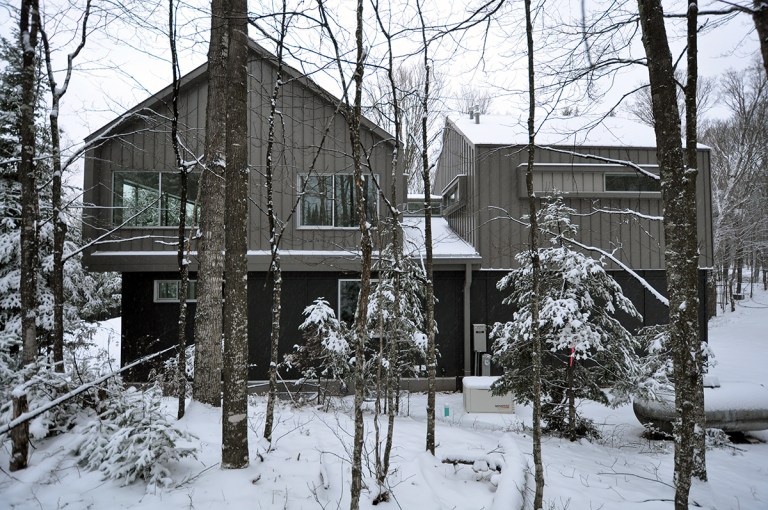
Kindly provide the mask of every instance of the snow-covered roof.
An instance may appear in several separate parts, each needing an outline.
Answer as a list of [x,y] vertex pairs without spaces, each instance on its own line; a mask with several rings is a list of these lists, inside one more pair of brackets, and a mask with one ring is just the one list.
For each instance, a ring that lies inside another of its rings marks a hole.
[[[543,121],[537,121],[536,145],[579,147],[623,147],[656,148],[655,132],[653,128],[630,119],[618,116],[610,117],[587,115],[564,117],[550,117]],[[519,116],[501,115],[480,115],[478,124],[466,114],[449,114],[448,119],[469,141],[476,145],[524,145],[528,143],[527,119],[524,115]],[[706,148],[700,144],[698,148]]]
[[[407,196],[407,200],[412,201],[423,200],[425,194],[421,193],[409,193]],[[441,200],[442,196],[437,194],[434,194],[430,195],[432,200]]]
[[[444,217],[432,217],[433,259],[459,259],[480,260],[480,256],[474,248],[451,229]],[[412,256],[425,256],[425,251],[424,231],[425,223],[425,217],[405,217],[403,223],[404,250]]]

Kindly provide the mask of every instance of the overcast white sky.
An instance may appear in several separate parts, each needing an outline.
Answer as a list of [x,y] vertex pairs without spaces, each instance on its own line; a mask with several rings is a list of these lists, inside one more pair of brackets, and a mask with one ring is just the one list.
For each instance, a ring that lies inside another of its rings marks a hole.
[[[62,125],[67,139],[76,144],[90,133],[169,83],[171,74],[168,58],[168,42],[166,34],[167,4],[165,0],[133,2],[129,15],[97,18],[86,48],[78,59],[78,66],[62,105]],[[435,57],[434,68],[443,74],[448,85],[444,93],[446,110],[453,108],[453,101],[461,86],[468,84],[489,90],[495,98],[492,105],[493,113],[524,115],[525,71],[523,24],[521,2],[508,2],[495,20],[459,37],[444,38],[430,48]],[[758,44],[750,16],[739,15],[703,34],[700,39],[700,75],[714,77],[731,68],[742,69],[758,57]],[[537,40],[543,47],[537,55],[539,62],[559,66],[566,47],[579,45],[577,39],[562,44],[560,31],[570,23],[580,23],[580,0],[557,0],[545,3],[537,18]],[[187,0],[180,12],[180,44],[182,73],[188,72],[204,62],[209,28],[208,1]],[[647,78],[647,69],[636,66],[598,84],[598,90],[605,93],[601,103],[581,106],[596,111],[609,109],[620,96]],[[58,5],[70,0],[42,1],[51,30],[55,30],[53,46],[64,49],[54,56],[62,66],[73,45],[71,33],[77,16],[76,10],[63,17],[56,15]],[[459,19],[480,0],[441,0],[426,3],[425,17],[445,23]],[[367,2],[368,40],[372,62],[384,41],[383,37],[372,33],[374,20],[371,7]],[[399,20],[416,21],[413,0],[399,0],[393,15],[393,24]],[[7,37],[14,23],[9,5],[14,8],[18,2],[2,1],[0,5],[0,32]],[[683,24],[669,22],[674,54],[680,54],[684,47]],[[302,46],[313,50],[322,48],[316,33],[301,31],[296,36]],[[271,0],[249,1],[249,10],[263,12],[278,8]],[[336,72],[313,75],[321,84],[334,91]],[[666,12],[683,12],[686,1],[664,1]],[[601,11],[606,1],[585,0],[587,11]],[[639,35],[629,49],[633,57],[642,57]],[[395,50],[405,54],[416,44],[403,39]],[[702,0],[701,10],[722,7],[720,2]],[[341,12],[341,22],[351,33],[353,20]],[[343,9],[351,9],[353,2],[340,0]],[[294,0],[307,9],[315,2]],[[628,0],[626,6],[633,9],[637,3]],[[270,42],[262,42],[267,48],[274,49]],[[251,36],[258,38],[260,34],[252,30]],[[709,115],[719,115],[716,107]],[[541,80],[548,80],[541,70]]]

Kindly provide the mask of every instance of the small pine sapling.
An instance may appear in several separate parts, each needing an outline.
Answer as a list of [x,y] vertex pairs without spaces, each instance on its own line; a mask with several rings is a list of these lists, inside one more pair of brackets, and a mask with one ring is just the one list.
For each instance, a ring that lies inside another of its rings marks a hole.
[[[173,483],[169,467],[171,463],[188,456],[196,457],[196,450],[191,444],[196,438],[187,432],[179,429],[162,408],[162,392],[157,384],[142,392],[133,387],[125,389],[119,381],[112,381],[107,388],[108,398],[98,404],[98,413],[81,429],[81,440],[74,451],[78,463],[87,469],[101,472],[105,479],[117,480],[121,485],[128,485],[142,478],[147,484],[147,490],[152,491],[159,487],[167,487]],[[179,446],[184,441],[190,446]]]
[[[305,320],[299,327],[305,343],[298,345],[294,345],[294,352],[285,357],[285,362],[288,367],[298,369],[302,376],[301,381],[316,379],[320,390],[324,378],[326,388],[331,381],[337,381],[342,385],[342,389],[346,389],[345,378],[351,373],[351,366],[350,361],[351,351],[348,339],[349,334],[345,325],[337,319],[334,311],[324,298],[316,298],[312,305],[307,306],[304,311]],[[320,401],[323,391],[318,391],[318,401]]]

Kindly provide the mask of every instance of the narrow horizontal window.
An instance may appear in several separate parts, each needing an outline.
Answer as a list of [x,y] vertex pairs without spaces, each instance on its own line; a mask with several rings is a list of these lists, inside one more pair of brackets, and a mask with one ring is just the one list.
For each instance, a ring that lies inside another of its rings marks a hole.
[[660,192],[660,185],[659,180],[651,178],[647,176],[635,173],[623,173],[619,174],[604,174],[606,192]]
[[[180,280],[154,280],[154,302],[163,303],[179,303],[180,284],[181,284]],[[187,288],[187,302],[196,302],[196,280],[189,280]]]

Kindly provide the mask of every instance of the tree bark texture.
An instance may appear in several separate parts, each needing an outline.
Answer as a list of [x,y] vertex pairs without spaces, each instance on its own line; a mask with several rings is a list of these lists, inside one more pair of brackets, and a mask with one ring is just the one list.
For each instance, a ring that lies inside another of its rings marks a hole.
[[277,63],[278,67],[271,100],[269,119],[269,127],[265,168],[265,177],[267,189],[267,212],[270,237],[272,288],[269,382],[269,391],[266,411],[264,431],[264,438],[271,442],[272,438],[275,402],[277,397],[277,369],[279,353],[280,322],[281,318],[282,277],[279,244],[280,234],[274,204],[274,167],[275,125],[277,114],[277,103],[282,83],[282,73],[283,43],[286,31],[286,14],[287,6],[284,0],[282,6],[282,14],[281,29],[277,52]]
[[222,290],[224,259],[223,255],[225,235],[224,220],[227,83],[226,60],[229,44],[227,33],[227,22],[224,10],[226,0],[213,0],[211,4],[211,36],[208,53],[208,90],[206,114],[205,163],[200,181],[200,211],[199,240],[197,244],[198,258],[197,302],[195,317],[195,348],[193,398],[198,401],[216,407],[221,407],[221,375],[222,359],[221,352],[222,330]]
[[365,388],[365,348],[368,336],[367,327],[367,313],[370,291],[372,244],[369,221],[367,217],[366,196],[364,189],[362,170],[362,156],[360,126],[362,113],[361,109],[365,51],[363,44],[363,0],[358,0],[356,10],[356,27],[355,31],[356,49],[356,64],[353,79],[355,86],[355,94],[349,121],[353,163],[358,222],[361,235],[361,282],[355,319],[355,367],[354,436],[351,485],[350,491],[351,497],[350,510],[358,510],[362,487],[362,455],[364,440],[363,404]]
[[541,400],[542,386],[541,382],[542,354],[541,336],[539,327],[540,283],[539,235],[536,212],[536,201],[533,185],[533,174],[535,158],[535,82],[533,32],[531,10],[531,0],[525,0],[526,27],[528,62],[529,110],[528,121],[528,156],[526,176],[526,186],[528,201],[530,228],[529,248],[532,260],[532,288],[533,302],[531,307],[532,325],[532,331],[529,339],[532,343],[532,367],[533,407],[532,426],[535,487],[534,510],[543,509],[543,498],[545,481],[544,476],[541,442],[542,433],[541,426]]
[[670,304],[669,335],[673,357],[675,388],[675,403],[678,422],[675,433],[675,510],[687,510],[690,490],[695,443],[696,403],[696,380],[700,375],[697,365],[699,345],[697,274],[698,261],[695,196],[696,170],[685,167],[681,139],[681,126],[676,99],[672,59],[666,35],[663,11],[660,0],[638,0],[640,19],[648,65],[657,143],[657,151],[661,175],[662,198],[664,209],[665,256],[667,271],[667,286]]
[[762,58],[767,77],[768,75],[768,0],[754,0],[754,5],[752,17],[755,25],[759,40]]
[[[697,156],[698,128],[697,118],[698,114],[697,96],[698,68],[697,54],[698,50],[698,5],[697,0],[689,0],[688,6],[687,29],[687,82],[685,87],[686,121],[686,152],[687,174],[695,176],[698,172]],[[695,401],[694,410],[694,454],[692,469],[692,475],[703,481],[707,481],[706,460],[706,430],[704,404],[703,369],[705,362],[703,345],[692,353],[695,357],[694,366],[696,373],[692,375],[693,392]],[[695,197],[692,205],[695,211]],[[693,348],[696,342],[692,341]]]
[[434,309],[433,256],[432,235],[431,180],[428,153],[428,119],[430,84],[430,69],[425,22],[420,4],[417,4],[421,25],[421,30],[424,58],[423,62],[424,74],[424,85],[422,101],[421,137],[422,141],[421,154],[422,181],[424,188],[424,199],[425,225],[424,229],[425,243],[426,283],[425,288],[425,310],[424,325],[427,336],[427,348],[426,357],[428,384],[427,409],[426,450],[435,455],[435,417],[436,367],[437,361],[435,340]]
[[248,146],[247,105],[247,59],[248,53],[246,0],[227,0],[228,35],[230,43],[227,55],[227,74],[229,82],[227,96],[226,177],[226,190],[225,221],[226,229],[225,252],[225,281],[223,327],[224,339],[223,372],[222,446],[222,467],[235,469],[248,467],[248,424],[247,387],[248,377],[247,234],[248,209],[247,204],[248,180],[247,152]]
[[[22,102],[19,106],[21,113],[20,123],[21,161],[19,169],[21,186],[21,203],[22,209],[20,282],[22,329],[22,363],[26,365],[34,362],[37,355],[36,300],[37,262],[37,225],[39,213],[35,174],[35,126],[34,113],[36,102],[35,76],[36,68],[36,48],[38,40],[38,30],[39,10],[37,0],[24,0],[21,5],[20,16],[20,42],[22,49]],[[13,430],[12,437],[11,471],[27,468],[29,440],[28,422]],[[20,395],[14,399],[14,415],[18,409],[20,415],[26,410],[27,395]]]

